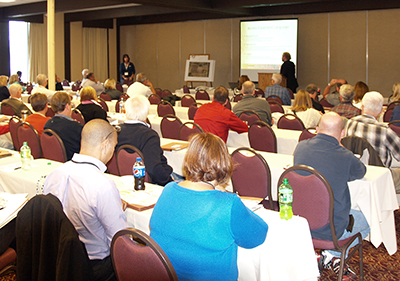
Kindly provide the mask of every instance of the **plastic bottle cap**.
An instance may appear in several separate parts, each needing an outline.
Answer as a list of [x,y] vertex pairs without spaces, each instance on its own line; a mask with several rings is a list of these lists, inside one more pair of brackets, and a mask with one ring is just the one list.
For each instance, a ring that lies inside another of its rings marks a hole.
[[283,184],[288,184],[288,179],[286,178],[283,179]]
[[136,160],[137,161],[142,161],[141,157],[137,157]]
[[27,145],[27,142],[23,142],[23,145]]

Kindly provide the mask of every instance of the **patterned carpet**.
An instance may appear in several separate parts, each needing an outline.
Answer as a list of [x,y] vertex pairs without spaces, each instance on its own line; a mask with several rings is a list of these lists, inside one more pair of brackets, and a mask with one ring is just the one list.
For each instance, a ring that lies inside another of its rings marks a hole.
[[[372,280],[387,281],[400,281],[400,251],[398,250],[394,255],[390,256],[383,245],[377,248],[367,241],[363,241],[363,250],[364,272],[364,280],[368,281]],[[320,280],[323,281],[337,280],[336,274],[331,270],[325,269]],[[397,238],[397,245],[400,246],[400,211],[395,211],[395,218]],[[349,266],[358,276],[359,269],[358,254],[355,254],[350,261]],[[0,279],[0,281],[5,281],[16,280],[16,275],[12,273]]]

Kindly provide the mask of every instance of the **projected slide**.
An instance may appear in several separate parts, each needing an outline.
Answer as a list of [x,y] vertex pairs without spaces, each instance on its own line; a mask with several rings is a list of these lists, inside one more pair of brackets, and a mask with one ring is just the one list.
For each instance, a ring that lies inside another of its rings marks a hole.
[[258,81],[258,72],[279,72],[282,61],[282,52],[289,52],[291,55],[291,59],[296,65],[297,59],[297,35],[298,19],[286,19],[284,20],[269,20],[247,21],[241,21],[241,25],[240,29],[241,35],[240,64],[241,68],[240,75],[248,75],[251,81]]

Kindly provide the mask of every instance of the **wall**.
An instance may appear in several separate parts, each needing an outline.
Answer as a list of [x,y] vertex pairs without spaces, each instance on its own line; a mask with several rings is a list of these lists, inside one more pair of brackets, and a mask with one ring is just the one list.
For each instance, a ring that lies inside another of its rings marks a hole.
[[[300,15],[296,16],[299,20],[298,56],[297,69],[300,88],[305,88],[310,82],[320,85],[322,90],[332,78],[344,78],[351,84],[361,81],[367,82],[371,90],[378,90],[385,96],[390,96],[392,84],[400,82],[400,72],[396,59],[400,54],[400,23],[397,19],[400,15],[400,9],[388,10],[364,11]],[[182,87],[184,83],[185,62],[189,54],[197,54],[206,53],[216,60],[216,70],[214,86],[219,85],[228,86],[228,82],[237,80],[239,76],[239,29],[240,19],[225,19],[221,20],[211,20],[129,26],[121,26],[120,52],[129,54],[138,72],[145,72],[148,77],[155,87],[166,88],[172,90]]]

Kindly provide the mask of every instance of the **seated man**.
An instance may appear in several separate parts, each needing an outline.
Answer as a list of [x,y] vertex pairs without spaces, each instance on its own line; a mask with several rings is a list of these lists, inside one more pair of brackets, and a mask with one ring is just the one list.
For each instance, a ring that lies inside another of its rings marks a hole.
[[247,110],[253,110],[260,116],[261,120],[271,126],[272,126],[272,122],[271,111],[269,104],[265,99],[259,99],[254,96],[255,91],[255,87],[254,83],[250,81],[247,81],[243,83],[242,87],[243,99],[234,106],[233,111],[235,115],[239,117],[241,113]]
[[225,107],[228,101],[228,91],[224,86],[220,86],[215,89],[214,94],[213,102],[202,105],[196,112],[194,118],[194,122],[198,124],[205,132],[209,132],[220,137],[226,144],[228,136],[228,131],[231,130],[241,133],[248,132],[248,127],[245,122],[241,120],[230,110]]
[[113,236],[118,231],[127,227],[126,218],[123,212],[122,202],[114,181],[105,176],[104,173],[107,168],[105,164],[111,159],[117,140],[117,134],[113,127],[103,120],[96,119],[87,123],[82,131],[82,140],[80,153],[74,155],[72,160],[65,163],[50,174],[45,183],[44,194],[52,193],[61,201],[65,213],[79,234],[79,238],[85,245],[93,269],[95,280],[115,280],[114,273],[110,257],[110,247]]
[[[364,216],[361,211],[351,209],[351,201],[348,183],[350,181],[363,178],[366,172],[366,168],[362,162],[350,151],[340,145],[340,139],[344,136],[343,122],[341,117],[337,113],[331,112],[322,116],[317,130],[318,134],[314,138],[299,142],[294,153],[294,165],[307,165],[319,171],[328,181],[331,185],[334,197],[334,219],[336,234],[339,240],[345,239],[359,232],[361,233],[364,239],[369,233],[369,226]],[[331,240],[332,238],[329,224],[321,228],[311,231],[312,237],[322,239]],[[321,254],[325,257],[335,257],[330,264],[335,272],[338,274],[340,258],[340,252],[332,251],[325,251]],[[344,275],[350,277],[355,277],[355,273],[346,266]],[[354,224],[351,223],[354,218]],[[350,278],[347,280],[354,280]]]
[[[367,92],[362,99],[362,107],[361,111],[362,115],[357,116],[349,120],[346,125],[346,136],[357,136],[365,139],[374,147],[381,159],[384,165],[389,168],[393,157],[400,162],[400,143],[398,135],[384,123],[380,123],[376,120],[381,114],[383,110],[382,108],[383,104],[383,96],[377,92]],[[393,168],[391,170],[396,191],[397,194],[400,194],[400,168]]]
[[39,92],[32,95],[31,96],[31,103],[32,107],[35,112],[27,117],[25,121],[32,125],[36,130],[38,133],[39,137],[40,137],[44,129],[44,127],[46,123],[50,118],[45,116],[46,112],[47,112],[48,108],[47,104],[48,98],[44,93],[39,93]]
[[93,72],[89,72],[84,80],[83,82],[82,80],[81,87],[84,88],[90,86],[96,90],[97,95],[101,95],[99,94],[104,91],[104,87],[100,82],[99,80],[95,78],[95,76]]
[[71,118],[72,108],[70,96],[65,92],[56,92],[53,96],[51,100],[51,107],[56,115],[46,122],[44,129],[51,129],[57,133],[62,140],[64,144],[66,151],[67,159],[70,160],[74,153],[78,153],[80,151],[81,137],[81,133],[83,125],[76,121]]
[[341,116],[345,117],[349,119],[355,116],[357,116],[361,114],[361,110],[354,106],[352,103],[355,94],[354,87],[348,84],[344,84],[340,87],[339,91],[341,103],[340,103],[331,109],[331,111],[333,111],[337,113]]
[[[323,96],[326,100],[329,103],[334,106],[338,105],[340,102],[339,94],[339,90],[342,84],[347,84],[347,81],[343,79],[332,79],[325,89],[324,88]],[[331,94],[330,91],[333,86],[334,87],[335,85],[335,92],[334,90]]]
[[46,88],[48,84],[48,80],[47,76],[43,74],[39,74],[36,78],[37,85],[32,89],[31,94],[40,93],[44,94],[48,97],[49,101],[54,94],[56,92],[52,90],[50,90]]
[[22,116],[21,110],[27,110],[28,114],[28,115],[32,113],[30,109],[20,100],[22,92],[22,88],[21,87],[18,83],[13,83],[15,84],[10,85],[9,90],[10,94],[10,98],[2,101],[2,104],[6,104],[10,106],[14,111],[14,112],[17,116],[21,118]]
[[138,148],[143,154],[146,173],[150,176],[152,182],[160,185],[164,185],[171,181],[172,168],[168,165],[167,160],[163,154],[163,151],[160,146],[160,139],[158,134],[153,130],[149,126],[145,121],[147,117],[150,105],[148,99],[141,95],[134,95],[125,102],[126,114],[126,122],[120,126],[121,130],[118,136],[118,143],[116,149],[123,145],[128,144],[132,145]]
[[269,97],[267,96],[275,95],[281,98],[283,105],[291,105],[291,99],[290,94],[287,88],[282,87],[280,84],[282,81],[282,75],[277,73],[272,74],[272,79],[273,85],[265,88],[265,98]]
[[317,86],[313,84],[309,84],[305,89],[306,92],[308,92],[311,98],[313,108],[323,113],[324,114],[325,112],[323,106],[319,103],[318,99],[319,91],[318,86]]
[[148,98],[151,94],[156,94],[156,92],[152,84],[147,78],[144,73],[138,73],[136,77],[136,82],[130,85],[127,91],[127,94],[131,97],[136,94],[139,94],[144,96]]

